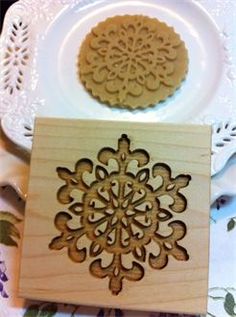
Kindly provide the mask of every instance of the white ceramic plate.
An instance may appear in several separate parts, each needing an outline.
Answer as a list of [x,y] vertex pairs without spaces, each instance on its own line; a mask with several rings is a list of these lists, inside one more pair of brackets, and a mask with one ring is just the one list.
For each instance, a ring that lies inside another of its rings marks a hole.
[[236,194],[236,154],[234,154],[229,160],[227,165],[216,175],[212,178],[211,191],[212,193],[211,200],[212,204],[217,198],[224,195],[231,196],[235,196]]
[[[236,55],[231,41],[236,35],[233,13],[236,9],[236,1],[228,0],[224,3],[220,0],[117,0],[113,1],[107,0],[19,0],[8,12],[4,25],[0,46],[0,51],[3,61],[1,65],[0,114],[2,118],[1,124],[8,137],[21,146],[30,151],[33,125],[35,115],[72,118],[88,118],[164,122],[188,122],[213,124],[217,126],[222,125],[231,127],[219,130],[213,128],[212,159],[212,176],[224,166],[228,159],[235,151],[235,127],[234,112],[232,102],[236,96],[235,81],[235,75]],[[113,16],[119,14],[143,14],[163,20],[169,25],[174,27],[186,44],[189,54],[189,71],[186,79],[179,90],[164,102],[151,108],[133,111],[115,108],[109,108],[90,96],[80,83],[77,77],[76,60],[81,42],[92,27],[109,16]]]
[[[38,114],[44,116],[78,117],[104,119],[155,121],[185,122],[191,120],[208,106],[219,86],[223,73],[221,41],[220,35],[216,25],[207,13],[197,4],[191,1],[180,1],[152,0],[138,1],[134,0],[108,1],[104,0],[95,2],[92,6],[86,6],[81,9],[81,5],[74,6],[73,10],[67,9],[60,14],[49,27],[44,38],[39,44],[37,63],[37,68],[40,80],[39,84],[47,106],[40,108]],[[143,110],[130,111],[125,109],[111,108],[101,103],[88,94],[78,79],[76,63],[80,45],[84,38],[94,25],[111,16],[126,14],[142,14],[159,19],[174,27],[186,44],[189,54],[189,72],[186,80],[178,91],[164,102],[154,107]]]

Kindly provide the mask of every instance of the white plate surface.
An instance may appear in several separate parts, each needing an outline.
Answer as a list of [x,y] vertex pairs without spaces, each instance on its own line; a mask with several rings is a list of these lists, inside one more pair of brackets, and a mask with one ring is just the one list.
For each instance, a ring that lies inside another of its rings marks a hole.
[[[39,46],[38,57],[38,74],[41,79],[39,83],[47,106],[39,109],[38,116],[57,116],[71,118],[75,117],[125,120],[146,121],[159,121],[182,122],[189,121],[200,114],[210,103],[215,95],[223,77],[222,48],[220,33],[212,19],[204,9],[195,2],[189,1],[145,0],[141,1],[131,0],[110,1],[104,0],[82,8],[79,4],[72,9],[69,8],[63,12],[53,21]],[[180,89],[171,97],[164,102],[145,110],[130,111],[125,109],[110,108],[90,96],[78,79],[76,63],[81,43],[91,28],[108,17],[125,14],[141,14],[157,18],[173,27],[185,42],[189,55],[189,72]]]

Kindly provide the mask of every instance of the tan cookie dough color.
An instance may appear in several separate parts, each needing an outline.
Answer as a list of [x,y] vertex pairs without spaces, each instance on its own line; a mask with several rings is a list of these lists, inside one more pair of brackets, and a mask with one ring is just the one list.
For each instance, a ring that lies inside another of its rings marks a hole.
[[156,104],[174,93],[184,79],[188,69],[188,55],[185,45],[173,28],[160,21],[155,18],[139,15],[127,15],[123,16],[116,16],[109,18],[95,26],[86,37],[81,46],[79,56],[79,75],[80,79],[86,88],[92,95],[108,105],[132,109],[143,108]]

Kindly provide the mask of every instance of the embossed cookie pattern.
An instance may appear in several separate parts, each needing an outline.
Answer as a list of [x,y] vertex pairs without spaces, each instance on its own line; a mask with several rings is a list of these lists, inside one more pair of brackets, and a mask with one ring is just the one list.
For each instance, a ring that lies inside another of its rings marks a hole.
[[181,84],[186,75],[188,67],[188,54],[184,43],[174,29],[161,22],[156,19],[140,15],[125,15],[112,17],[100,23],[92,29],[83,42],[80,50],[78,66],[80,79],[86,88],[93,96],[106,103],[112,106],[127,107],[131,109],[142,108],[156,104],[174,93]]

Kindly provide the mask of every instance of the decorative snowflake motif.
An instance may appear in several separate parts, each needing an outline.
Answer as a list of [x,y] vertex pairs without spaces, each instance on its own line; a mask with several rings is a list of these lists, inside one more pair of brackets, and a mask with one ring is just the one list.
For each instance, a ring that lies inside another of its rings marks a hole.
[[[161,163],[155,164],[151,171],[146,167],[150,160],[149,154],[143,149],[130,150],[130,141],[127,135],[123,134],[118,142],[118,149],[106,148],[101,149],[98,155],[99,164],[94,167],[93,162],[88,159],[80,159],[75,166],[75,172],[63,167],[57,167],[58,176],[66,183],[58,191],[57,196],[60,203],[69,205],[67,212],[59,212],[55,218],[55,226],[62,234],[53,239],[49,245],[50,249],[59,250],[65,247],[68,248],[68,255],[74,262],[82,262],[86,260],[87,254],[86,248],[77,244],[85,235],[90,242],[89,251],[89,257],[101,257],[92,262],[89,268],[92,275],[101,278],[109,277],[109,288],[113,294],[117,295],[122,289],[123,279],[138,281],[144,277],[144,267],[138,262],[145,262],[147,257],[149,265],[155,269],[161,269],[166,266],[170,255],[179,260],[188,261],[187,251],[177,243],[186,235],[186,225],[181,221],[177,220],[169,222],[168,226],[172,232],[166,235],[160,232],[160,224],[166,222],[172,218],[172,212],[180,213],[186,210],[188,200],[178,191],[188,185],[191,178],[189,175],[179,175],[175,178],[171,178],[171,170],[168,165]],[[122,261],[122,257],[130,253],[137,260],[132,262],[132,268],[127,268]],[[159,247],[159,253],[155,255],[146,249],[152,240]],[[112,255],[112,260],[108,266],[103,266],[102,259],[104,253]],[[173,201],[164,209],[161,201],[164,196],[169,196]],[[82,193],[81,198],[75,199],[72,193],[76,191]],[[71,227],[71,220],[77,221],[77,228]],[[87,179],[88,175],[92,177],[92,181]]]
[[[92,34],[89,39],[89,44],[84,48],[86,56],[86,63],[81,63],[80,68],[82,79],[88,86],[88,81],[92,79],[95,84],[100,87],[104,85],[106,92],[117,97],[118,104],[126,104],[128,95],[135,97],[140,97],[145,91],[152,92],[160,90],[161,86],[167,87],[167,95],[174,91],[185,75],[186,69],[180,70],[178,68],[183,66],[186,52],[182,52],[182,62],[175,62],[179,59],[178,48],[183,49],[183,43],[178,35],[167,25],[156,20],[140,16],[111,17],[112,22],[104,27],[101,22],[97,27],[93,29]],[[120,22],[119,18],[123,18],[125,22]],[[159,100],[163,99],[162,93]],[[86,81],[86,75],[88,80]]]

